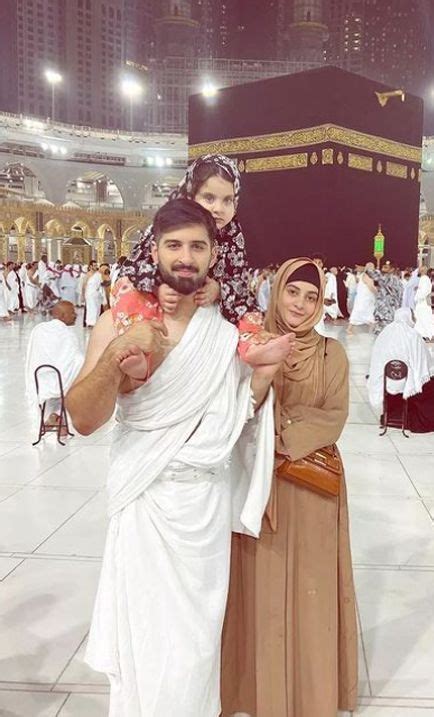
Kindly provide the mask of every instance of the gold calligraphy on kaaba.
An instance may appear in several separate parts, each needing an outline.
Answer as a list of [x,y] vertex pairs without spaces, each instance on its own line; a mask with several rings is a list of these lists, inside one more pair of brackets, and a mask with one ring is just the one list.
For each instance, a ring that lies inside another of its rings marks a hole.
[[322,150],[322,164],[325,165],[332,165],[334,162],[334,152],[333,148],[326,148]]
[[350,153],[348,155],[348,165],[350,168],[357,169],[364,171],[373,172],[373,158],[368,156]]
[[408,179],[408,169],[406,165],[399,164],[394,162],[389,162],[389,160],[386,164],[386,174],[390,176],[404,179]]
[[308,157],[307,153],[299,153],[297,154],[285,155],[247,159],[245,169],[246,173],[256,172],[271,171],[305,168],[308,166]]
[[363,150],[419,164],[422,158],[422,151],[421,147],[400,143],[390,139],[369,134],[331,124],[327,124],[319,126],[263,135],[224,139],[189,146],[189,158],[193,160],[204,154],[213,153],[218,153],[230,155],[242,155],[292,149],[320,144],[331,141],[351,149]]

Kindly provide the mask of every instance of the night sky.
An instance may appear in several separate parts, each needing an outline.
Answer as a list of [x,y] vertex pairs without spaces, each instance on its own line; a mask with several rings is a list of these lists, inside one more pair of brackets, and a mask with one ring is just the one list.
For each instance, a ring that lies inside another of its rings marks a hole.
[[[245,27],[244,31],[238,35],[235,41],[237,45],[237,54],[244,57],[255,58],[261,57],[265,59],[273,57],[275,50],[275,33],[273,25],[275,14],[274,6],[277,0],[238,0],[234,3],[235,11],[235,20]],[[428,44],[430,56],[430,72],[428,77],[423,77],[421,72],[420,81],[416,81],[414,86],[406,90],[423,98],[425,105],[424,133],[428,135],[434,135],[434,0],[416,0],[418,9],[425,31],[425,38]],[[382,0],[386,6],[386,0]]]

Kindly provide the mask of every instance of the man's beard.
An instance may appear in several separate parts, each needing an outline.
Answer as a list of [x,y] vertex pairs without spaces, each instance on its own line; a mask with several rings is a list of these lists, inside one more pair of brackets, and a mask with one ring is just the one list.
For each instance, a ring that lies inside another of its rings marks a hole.
[[178,266],[175,268],[180,269],[184,268],[197,272],[195,276],[188,277],[178,276],[173,274],[168,271],[159,263],[159,269],[162,281],[175,291],[186,296],[194,293],[205,284],[206,276],[201,276],[194,267]]

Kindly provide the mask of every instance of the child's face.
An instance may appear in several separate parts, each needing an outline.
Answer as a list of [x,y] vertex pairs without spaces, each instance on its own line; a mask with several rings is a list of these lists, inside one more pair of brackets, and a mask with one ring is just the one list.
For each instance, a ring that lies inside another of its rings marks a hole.
[[205,182],[204,182],[193,199],[210,212],[214,218],[218,229],[220,230],[230,222],[235,214],[235,205],[234,186],[230,181],[226,180],[217,175],[211,177]]

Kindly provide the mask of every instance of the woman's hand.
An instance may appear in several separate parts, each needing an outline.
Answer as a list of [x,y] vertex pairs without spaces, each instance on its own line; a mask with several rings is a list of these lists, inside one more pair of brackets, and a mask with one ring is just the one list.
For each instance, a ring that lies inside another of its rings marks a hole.
[[219,283],[215,280],[207,277],[205,283],[203,287],[197,290],[194,297],[196,305],[203,307],[211,305],[218,301],[220,297],[220,287]]
[[259,343],[253,343],[247,351],[245,359],[248,364],[254,368],[258,367],[271,366],[277,365],[277,367],[293,353],[295,346],[295,334],[291,333],[275,337],[269,333],[265,343],[262,339]]
[[164,313],[171,314],[175,312],[178,306],[181,296],[180,294],[166,284],[163,283],[159,286],[157,294],[159,303],[164,312]]

